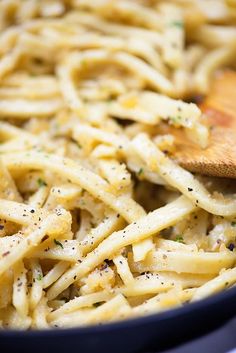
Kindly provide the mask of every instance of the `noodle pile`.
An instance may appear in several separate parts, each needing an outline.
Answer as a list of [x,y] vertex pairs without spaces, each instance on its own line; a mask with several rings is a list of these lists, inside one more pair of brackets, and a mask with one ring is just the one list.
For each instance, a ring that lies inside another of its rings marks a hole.
[[168,126],[184,130],[187,137],[203,148],[207,146],[209,133],[204,116],[193,100],[209,92],[211,78],[226,66],[235,69],[236,39],[236,7],[234,1],[208,0],[70,0],[2,0],[0,4],[0,242],[0,324],[3,329],[39,329],[90,325],[155,313],[200,299],[234,285],[236,281],[236,201],[233,182],[193,175],[174,162],[175,138],[168,131]]

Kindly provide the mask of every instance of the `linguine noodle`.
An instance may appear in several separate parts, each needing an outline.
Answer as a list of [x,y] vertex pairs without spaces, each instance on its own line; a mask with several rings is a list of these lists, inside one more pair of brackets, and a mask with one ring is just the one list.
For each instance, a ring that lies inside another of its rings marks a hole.
[[208,94],[212,77],[225,67],[235,69],[236,7],[234,1],[212,0],[50,0],[2,0],[0,4],[0,240],[0,326],[4,329],[39,329],[90,325],[155,313],[201,299],[236,284],[235,252],[236,226],[236,201],[232,182],[194,175],[177,165],[173,158],[175,139],[168,131],[168,126],[184,130],[187,136],[203,148],[207,147],[209,131],[206,118],[195,103],[196,97]]

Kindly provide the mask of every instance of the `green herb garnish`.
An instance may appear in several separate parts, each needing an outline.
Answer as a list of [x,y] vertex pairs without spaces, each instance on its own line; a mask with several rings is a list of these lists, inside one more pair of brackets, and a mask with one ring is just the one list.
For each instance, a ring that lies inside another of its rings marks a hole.
[[43,179],[39,178],[38,178],[37,182],[39,186],[40,187],[47,186],[47,184]]
[[173,27],[181,28],[182,30],[183,26],[184,26],[182,21],[174,21],[170,23],[170,26],[175,26]]
[[183,243],[184,245],[184,240],[182,236],[181,235],[177,235],[179,236],[176,236],[175,241],[181,243]]
[[54,243],[59,246],[63,249],[64,248],[62,243],[56,239],[54,239]]
[[143,167],[142,169],[141,167],[137,173],[138,177],[139,176],[143,173]]
[[174,123],[175,123],[179,124],[181,121],[181,116],[170,116],[169,119]]
[[39,281],[41,281],[43,277],[42,274],[38,274],[37,278],[35,278]]

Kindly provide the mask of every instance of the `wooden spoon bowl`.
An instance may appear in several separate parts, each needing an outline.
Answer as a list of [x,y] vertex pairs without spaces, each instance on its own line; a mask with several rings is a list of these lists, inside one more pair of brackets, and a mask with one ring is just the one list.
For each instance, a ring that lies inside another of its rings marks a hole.
[[207,123],[210,127],[210,135],[208,147],[206,149],[202,149],[187,138],[184,134],[182,130],[170,132],[174,134],[176,142],[176,153],[173,155],[176,161],[187,170],[201,174],[220,177],[236,178],[236,72],[227,70],[222,72],[213,80],[210,92],[208,96],[200,106],[201,110],[207,116]]

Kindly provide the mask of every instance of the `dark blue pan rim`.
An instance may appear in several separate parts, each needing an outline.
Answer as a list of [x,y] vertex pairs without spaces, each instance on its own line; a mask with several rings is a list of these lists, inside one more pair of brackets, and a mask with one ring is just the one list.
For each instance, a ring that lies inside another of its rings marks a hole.
[[152,314],[135,318],[99,325],[94,325],[83,327],[78,327],[62,329],[56,329],[34,330],[29,331],[9,330],[0,330],[0,338],[45,338],[73,336],[88,335],[117,331],[132,328],[136,328],[142,326],[160,323],[167,320],[175,319],[179,316],[185,316],[195,312],[196,311],[214,307],[221,304],[224,304],[234,298],[236,299],[236,287],[234,287],[213,295],[207,298],[191,303],[189,303],[181,307],[167,310],[160,313]]

